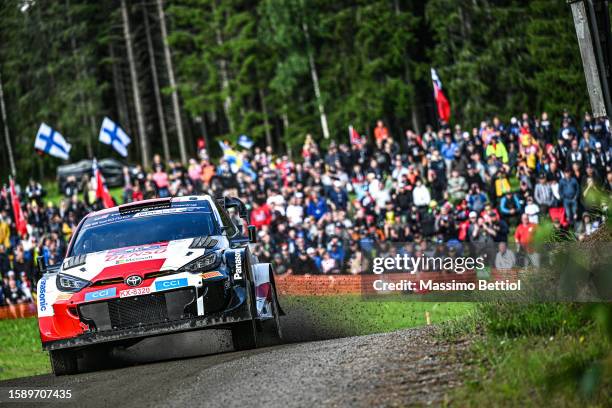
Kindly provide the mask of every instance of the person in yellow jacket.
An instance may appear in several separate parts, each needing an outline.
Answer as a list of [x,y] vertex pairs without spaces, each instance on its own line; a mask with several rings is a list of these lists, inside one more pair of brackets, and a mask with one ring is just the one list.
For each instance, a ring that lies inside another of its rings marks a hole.
[[0,214],[0,244],[3,244],[6,249],[10,248],[10,227],[8,217],[4,214]]
[[492,155],[496,156],[496,157],[502,161],[502,163],[507,164],[508,162],[508,153],[506,148],[503,142],[499,141],[497,137],[494,137],[491,142],[486,148],[485,155],[487,158]]

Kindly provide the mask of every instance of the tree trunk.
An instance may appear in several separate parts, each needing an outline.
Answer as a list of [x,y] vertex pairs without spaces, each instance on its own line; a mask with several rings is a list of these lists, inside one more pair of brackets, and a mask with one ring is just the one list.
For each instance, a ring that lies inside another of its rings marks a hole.
[[283,131],[286,150],[288,155],[291,160],[292,157],[292,151],[291,146],[288,140],[289,121],[288,112],[288,106],[285,104],[283,107],[282,119],[283,125]]
[[6,146],[8,155],[11,174],[14,178],[16,175],[16,168],[15,163],[9,131],[4,97],[2,77],[0,72],[0,111],[2,119]]
[[122,78],[117,67],[118,64],[115,55],[114,48],[112,42],[109,42],[109,54],[112,61],[112,70],[113,86],[115,97],[115,101],[118,113],[120,123],[124,129],[128,130],[128,133],[134,135],[132,127],[128,105],[126,99],[125,90]]
[[148,169],[149,165],[149,145],[144,123],[144,118],[141,101],[137,74],[129,23],[129,19],[128,12],[125,0],[121,0],[121,10],[123,22],[124,37],[125,37],[132,88],[137,119],[138,130],[141,148],[141,155],[143,167]]
[[162,35],[164,53],[166,65],[168,73],[169,83],[172,90],[171,96],[178,141],[181,160],[186,165],[188,160],[185,140],[185,136],[183,130],[177,87],[175,79],[169,44],[165,19],[165,14],[163,8],[163,0],[157,0],[157,5],[161,31]]
[[318,107],[321,123],[324,138],[328,139],[330,136],[327,119],[324,107],[321,96],[318,77],[312,49],[310,41],[308,26],[306,22],[302,22],[302,27],[306,40],[309,64],[313,85]]
[[151,70],[156,104],[160,130],[161,134],[164,157],[166,161],[170,161],[170,152],[164,114],[161,94],[159,84],[157,69],[152,40],[150,31],[148,14],[145,3],[143,1],[142,6],[147,44],[147,45]]
[[[410,65],[410,59],[408,53],[405,53],[404,64],[405,62],[404,80],[410,87],[412,90],[410,98],[411,110],[411,119],[413,130],[418,134],[420,134],[420,127],[417,110],[416,109],[415,87],[411,77]],[[400,17],[401,9],[398,0],[394,0],[394,9],[396,16]],[[404,135],[402,135],[402,141]]]
[[[222,89],[226,96],[225,97],[223,105],[225,115],[227,119],[230,132],[233,133],[235,129],[234,123],[231,114],[232,100],[229,89],[229,75],[227,65],[227,61],[223,58],[221,58],[218,63],[221,75],[221,81]],[[216,31],[216,41],[219,46],[223,46],[223,38],[220,30],[218,28]]]
[[[87,119],[83,118],[86,126],[88,120],[92,131],[92,135],[85,134],[85,141],[88,157],[93,157],[92,137],[96,134],[95,118],[91,116],[92,109],[91,104],[84,94],[80,86],[78,88],[78,96],[80,100],[79,107],[76,109],[81,109],[83,116],[88,118]],[[75,62],[75,75],[77,82],[80,82],[85,76],[83,73],[83,67],[85,66],[82,55],[79,56],[76,45],[76,40],[73,34],[71,32],[70,39],[71,49]],[[68,25],[72,25],[72,21],[70,11],[70,1],[66,0],[66,12]]]
[[258,89],[259,97],[261,102],[264,118],[264,126],[266,141],[266,146],[273,146],[273,141],[269,121],[269,116],[266,103],[263,89],[260,86]]

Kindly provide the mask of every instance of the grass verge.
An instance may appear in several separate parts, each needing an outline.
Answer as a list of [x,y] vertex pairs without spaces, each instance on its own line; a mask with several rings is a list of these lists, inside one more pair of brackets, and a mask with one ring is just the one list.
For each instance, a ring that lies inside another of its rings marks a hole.
[[605,305],[585,304],[526,304],[482,303],[472,316],[457,322],[443,324],[442,336],[452,338],[483,333],[473,345],[469,356],[472,366],[464,385],[455,390],[450,400],[457,406],[507,406],[511,407],[540,406],[591,406],[595,407],[612,406],[612,353],[608,332],[610,307]]
[[32,375],[43,374],[50,372],[50,367],[47,352],[42,351],[36,318],[23,318],[25,319],[5,320],[0,320],[0,380]]

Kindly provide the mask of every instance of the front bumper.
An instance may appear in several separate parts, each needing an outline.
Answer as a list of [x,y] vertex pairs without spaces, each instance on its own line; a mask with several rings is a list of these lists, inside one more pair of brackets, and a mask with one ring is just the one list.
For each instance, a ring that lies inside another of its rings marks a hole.
[[126,340],[142,338],[206,328],[220,328],[224,326],[256,318],[252,314],[250,305],[252,301],[249,291],[241,287],[233,287],[231,300],[225,310],[207,314],[203,316],[190,316],[186,318],[178,318],[162,322],[158,322],[117,329],[109,327],[102,330],[87,331],[74,337],[42,342],[43,350],[52,350],[81,347],[96,344],[118,342]]

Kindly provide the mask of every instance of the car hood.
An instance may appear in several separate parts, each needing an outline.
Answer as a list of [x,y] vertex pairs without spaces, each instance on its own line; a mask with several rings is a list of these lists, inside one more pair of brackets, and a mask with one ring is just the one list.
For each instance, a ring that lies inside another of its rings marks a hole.
[[[122,278],[132,275],[144,275],[152,272],[176,270],[205,253],[210,252],[213,248],[190,248],[194,238],[185,239],[112,249],[88,254],[84,256],[67,258],[62,265],[60,272],[94,282],[111,279]],[[211,237],[221,242],[225,238],[220,236]]]

